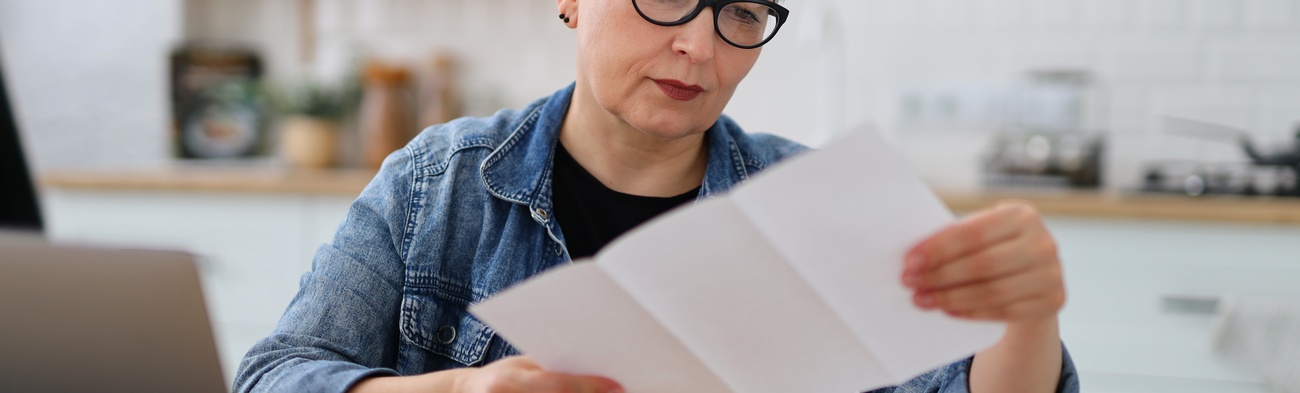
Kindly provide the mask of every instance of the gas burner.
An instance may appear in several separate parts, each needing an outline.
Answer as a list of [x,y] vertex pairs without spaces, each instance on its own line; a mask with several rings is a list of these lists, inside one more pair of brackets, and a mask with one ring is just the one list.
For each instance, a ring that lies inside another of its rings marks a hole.
[[1146,192],[1183,194],[1191,196],[1214,195],[1237,195],[1300,196],[1300,188],[1297,184],[1297,175],[1294,167],[1281,165],[1257,165],[1246,163],[1210,163],[1172,161],[1168,162],[1157,162],[1146,165],[1142,190]]

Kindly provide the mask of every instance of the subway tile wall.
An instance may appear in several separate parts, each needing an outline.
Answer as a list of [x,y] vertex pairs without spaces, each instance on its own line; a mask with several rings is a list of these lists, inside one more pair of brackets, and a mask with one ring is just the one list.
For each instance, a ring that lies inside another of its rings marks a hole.
[[[1155,159],[1243,160],[1230,144],[1170,136],[1161,131],[1160,115],[1187,116],[1250,130],[1257,139],[1277,144],[1290,140],[1300,119],[1300,0],[829,0],[842,27],[844,53],[843,98],[829,97],[820,71],[825,52],[816,51],[811,32],[826,27],[825,21],[807,17],[811,0],[789,0],[795,17],[769,46],[726,110],[751,131],[771,132],[813,145],[823,142],[819,120],[811,117],[834,101],[843,102],[843,124],[875,123],[889,132],[930,179],[966,186],[991,130],[969,128],[909,130],[900,118],[900,99],[909,89],[1007,85],[1016,83],[1028,70],[1058,68],[1088,69],[1096,75],[1096,95],[1087,126],[1111,134],[1106,178],[1112,188],[1136,185],[1140,163]],[[571,82],[575,69],[575,35],[556,21],[554,2],[533,0],[318,0],[314,16],[318,41],[315,62],[306,65],[298,56],[298,8],[293,1],[185,0],[180,17],[185,38],[249,42],[265,51],[273,75],[280,78],[307,73],[325,77],[341,74],[361,54],[422,63],[433,50],[449,50],[461,56],[467,97],[474,114],[486,114],[499,107],[520,107]],[[96,157],[111,165],[116,157],[101,155]],[[54,166],[60,159],[45,157]]]
[[43,0],[39,1],[0,1],[0,61],[3,65],[6,87],[30,159],[37,170],[62,167],[146,167],[166,165],[168,153],[167,51],[181,36],[181,2],[176,0],[121,0],[110,2],[83,0]]

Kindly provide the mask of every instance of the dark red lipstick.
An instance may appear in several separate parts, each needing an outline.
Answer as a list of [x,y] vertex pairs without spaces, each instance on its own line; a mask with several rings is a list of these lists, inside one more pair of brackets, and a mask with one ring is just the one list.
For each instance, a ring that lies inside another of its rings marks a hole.
[[695,85],[687,85],[680,81],[667,79],[653,79],[664,94],[676,100],[684,101],[688,101],[692,100],[701,94],[704,90],[701,86]]

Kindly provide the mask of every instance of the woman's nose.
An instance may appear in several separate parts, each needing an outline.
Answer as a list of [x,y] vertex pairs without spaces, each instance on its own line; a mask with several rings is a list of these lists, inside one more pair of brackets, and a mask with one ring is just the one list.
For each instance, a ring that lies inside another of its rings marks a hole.
[[715,36],[713,9],[707,8],[689,22],[677,27],[677,33],[673,43],[673,50],[680,55],[686,56],[693,62],[705,62],[712,59],[716,43]]

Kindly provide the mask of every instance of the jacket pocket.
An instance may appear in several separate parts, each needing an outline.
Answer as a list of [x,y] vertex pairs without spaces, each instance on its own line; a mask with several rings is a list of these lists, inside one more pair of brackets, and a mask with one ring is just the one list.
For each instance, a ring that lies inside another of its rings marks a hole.
[[413,287],[407,287],[401,306],[401,332],[404,338],[413,344],[432,353],[444,356],[466,366],[477,365],[482,361],[487,348],[495,332],[468,312],[468,302],[443,294],[434,289]]

